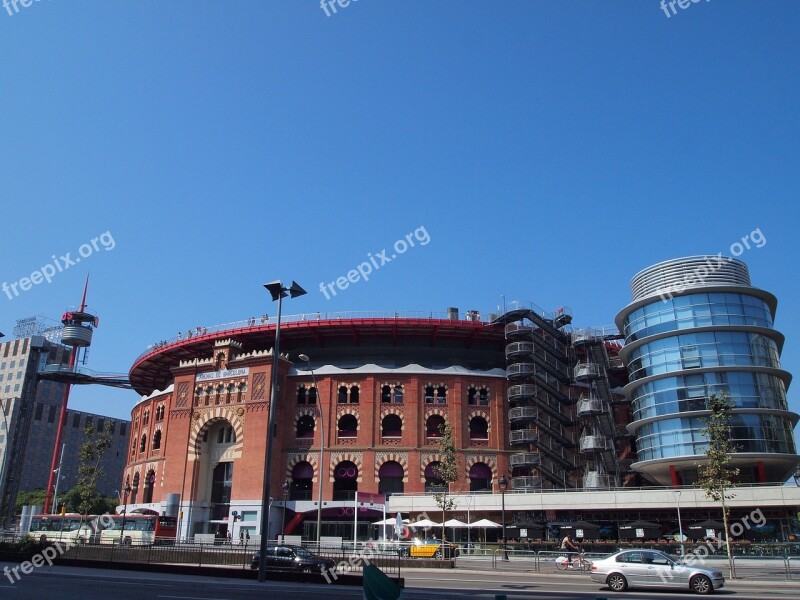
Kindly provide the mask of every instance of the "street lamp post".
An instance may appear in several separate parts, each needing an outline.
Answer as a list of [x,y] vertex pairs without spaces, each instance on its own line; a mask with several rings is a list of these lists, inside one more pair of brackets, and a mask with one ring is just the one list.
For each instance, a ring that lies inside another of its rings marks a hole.
[[129,483],[127,481],[125,487],[123,488],[124,494],[124,500],[123,517],[121,526],[120,541],[120,545],[124,545],[124,538],[125,522],[127,510],[127,506],[128,496],[132,489]]
[[318,465],[318,501],[316,533],[317,552],[320,547],[321,525],[322,496],[323,494],[323,474],[326,470],[324,466],[325,434],[324,413],[322,405],[322,400],[316,380],[314,370],[311,368],[309,355],[301,354],[297,358],[307,363],[312,376],[312,380],[315,391],[315,398],[317,406],[317,410],[320,417],[320,445]]
[[263,285],[270,293],[273,301],[278,301],[278,310],[273,353],[272,376],[269,409],[268,426],[266,438],[265,467],[261,508],[261,527],[258,581],[263,583],[266,579],[266,549],[268,534],[269,514],[270,482],[272,467],[272,447],[275,419],[275,411],[277,403],[278,370],[280,351],[280,334],[282,299],[287,296],[294,298],[308,293],[294,281],[289,288],[284,287],[280,281],[274,281]]
[[678,520],[679,530],[679,535],[681,546],[681,556],[684,557],[685,555],[684,542],[684,538],[682,529],[682,525],[680,509],[680,502],[681,490],[675,491],[676,497],[676,503]]
[[501,473],[498,482],[501,492],[501,503],[502,508],[501,517],[503,548],[503,560],[508,561],[506,533],[505,505],[504,498],[507,487],[507,481],[504,475]]
[[290,488],[290,484],[287,478],[282,485],[283,497],[283,508],[282,531],[283,541],[285,544],[286,511],[286,505]]

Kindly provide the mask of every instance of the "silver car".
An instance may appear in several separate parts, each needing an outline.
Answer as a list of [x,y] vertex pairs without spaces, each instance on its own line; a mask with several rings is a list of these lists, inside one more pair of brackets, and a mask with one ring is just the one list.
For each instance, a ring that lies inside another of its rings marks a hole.
[[699,594],[709,594],[723,587],[724,579],[722,573],[718,570],[684,564],[674,557],[657,551],[642,549],[632,549],[614,553],[601,559],[591,560],[591,579],[596,582],[607,584],[611,590],[621,592],[630,587],[656,587],[668,589],[688,589]]

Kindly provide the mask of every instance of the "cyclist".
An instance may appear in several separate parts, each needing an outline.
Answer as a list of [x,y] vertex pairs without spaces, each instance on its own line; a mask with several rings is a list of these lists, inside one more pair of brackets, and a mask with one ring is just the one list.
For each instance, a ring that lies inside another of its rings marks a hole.
[[571,550],[580,551],[579,547],[573,540],[568,532],[563,539],[561,545],[561,549],[566,551],[566,556],[569,567],[567,568],[574,568],[574,553],[568,551]]

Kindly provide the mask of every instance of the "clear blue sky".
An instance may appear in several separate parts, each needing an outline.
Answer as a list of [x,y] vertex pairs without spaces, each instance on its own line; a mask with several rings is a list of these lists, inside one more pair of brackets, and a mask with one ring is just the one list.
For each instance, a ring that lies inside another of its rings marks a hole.
[[[630,301],[629,280],[638,270],[660,260],[701,253],[727,252],[730,245],[759,227],[768,243],[743,254],[755,282],[780,298],[776,326],[787,335],[783,365],[800,377],[800,314],[797,269],[799,93],[797,28],[800,4],[793,0],[700,2],[667,19],[657,0],[488,2],[359,0],[327,18],[316,0],[123,2],[118,0],[38,1],[10,16],[0,7],[0,195],[2,199],[0,283],[17,280],[107,231],[116,243],[11,300],[0,294],[0,330],[10,335],[16,319],[41,313],[58,319],[65,308],[78,302],[86,272],[91,272],[90,307],[102,317],[88,365],[99,371],[126,372],[146,345],[190,327],[227,322],[276,310],[260,284],[271,279],[297,280],[311,293],[285,305],[285,312],[394,309],[443,311],[448,305],[488,312],[506,298],[531,300],[548,309],[571,305],[578,326],[605,325]],[[431,238],[328,301],[318,288],[422,226]],[[132,392],[80,387],[72,396],[72,407],[126,417],[137,396]],[[800,382],[790,390],[793,409],[800,412]]]

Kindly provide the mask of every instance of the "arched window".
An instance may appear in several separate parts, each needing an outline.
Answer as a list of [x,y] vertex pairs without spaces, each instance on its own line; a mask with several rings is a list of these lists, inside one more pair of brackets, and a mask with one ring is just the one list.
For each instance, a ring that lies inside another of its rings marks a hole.
[[[220,421],[213,426],[212,429],[212,440],[215,440],[217,444],[227,444],[236,442],[236,436],[232,426],[229,425],[227,421]],[[213,432],[215,432],[217,436],[213,437]]]
[[315,428],[315,421],[313,417],[309,415],[303,415],[298,420],[296,426],[296,438],[309,438],[313,440]]
[[355,385],[350,388],[350,403],[354,404],[358,404],[359,402],[360,390],[358,386]]
[[442,430],[445,424],[445,419],[440,415],[431,415],[426,422],[426,437],[431,438],[438,438],[442,437]]
[[333,500],[354,500],[358,485],[357,479],[358,475],[358,470],[355,464],[350,461],[342,461],[336,467],[334,473],[334,483]]
[[137,504],[137,498],[139,486],[140,478],[139,471],[134,474],[131,495],[131,499],[130,504]]
[[142,502],[145,503],[152,503],[154,483],[155,483],[155,474],[154,470],[150,470],[147,475],[145,479]]
[[154,433],[152,445],[153,450],[157,450],[160,449],[161,444],[162,432],[161,430],[156,430]]
[[297,387],[297,404],[305,404],[307,399],[307,390],[304,384]]
[[481,388],[479,394],[479,404],[482,406],[487,406],[489,403],[489,390],[486,388]]
[[340,438],[344,438],[357,437],[358,422],[355,416],[350,414],[346,414],[341,417],[338,422],[338,434]]
[[468,390],[468,405],[476,405],[477,403],[477,390],[473,387],[469,387]]
[[474,491],[491,490],[492,472],[490,467],[484,463],[480,462],[471,466],[469,471],[470,485],[470,491]]
[[381,433],[382,437],[402,437],[402,421],[401,417],[395,414],[389,414],[384,417],[382,421]]
[[139,452],[141,453],[145,452],[147,444],[147,435],[143,434],[140,439],[140,443]]
[[290,484],[290,500],[312,500],[314,470],[312,465],[304,460],[296,464],[292,470],[292,480]]
[[149,410],[145,410],[143,414],[142,425],[147,425],[149,421],[149,416],[150,412]]
[[425,386],[425,392],[424,399],[426,404],[433,404],[435,400],[435,391],[433,386]]
[[485,418],[478,416],[474,416],[469,423],[469,431],[470,439],[483,440],[488,439],[488,424]]
[[348,390],[346,386],[340,386],[338,390],[338,403],[341,404],[346,404],[347,402]]
[[402,465],[395,461],[387,461],[379,468],[379,493],[384,494],[403,493],[404,489],[404,485],[403,481],[404,471]]
[[393,399],[395,404],[403,404],[403,387],[400,385],[396,385],[394,388],[394,397]]
[[440,464],[438,461],[433,461],[427,465],[425,469],[425,492],[441,492],[448,491],[444,481],[440,477],[437,470]]
[[381,403],[390,403],[392,396],[392,391],[390,386],[386,385],[381,388]]
[[436,398],[436,404],[446,404],[447,388],[443,386],[439,386],[437,389]]
[[308,400],[308,404],[316,404],[317,400],[318,392],[316,387],[311,387],[309,390]]

